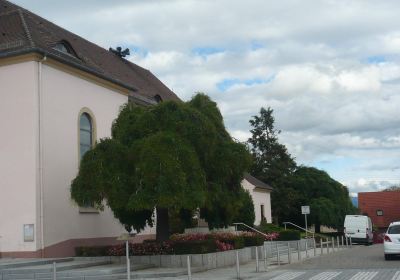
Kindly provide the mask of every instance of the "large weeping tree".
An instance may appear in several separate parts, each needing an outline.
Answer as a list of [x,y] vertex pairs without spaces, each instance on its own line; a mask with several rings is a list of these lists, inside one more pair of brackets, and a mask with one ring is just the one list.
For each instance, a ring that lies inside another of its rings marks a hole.
[[[124,106],[112,127],[112,137],[103,139],[83,157],[77,177],[73,180],[71,188],[71,198],[81,206],[90,204],[102,210],[106,204],[128,231],[134,229],[139,232],[147,225],[154,225],[154,208],[156,212],[157,240],[163,241],[169,238],[169,217],[171,213],[183,212],[190,213],[200,208],[204,217],[211,227],[229,225],[244,204],[240,183],[244,173],[249,167],[251,158],[245,146],[232,140],[224,126],[222,117],[215,103],[203,94],[198,94],[190,102],[164,102],[152,107],[141,107],[130,104]],[[186,215],[189,219],[192,215]]]

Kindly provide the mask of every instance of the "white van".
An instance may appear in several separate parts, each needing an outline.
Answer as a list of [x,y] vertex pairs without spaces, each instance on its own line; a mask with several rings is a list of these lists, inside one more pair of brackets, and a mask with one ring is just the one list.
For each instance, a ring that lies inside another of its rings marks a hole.
[[352,243],[363,243],[368,245],[373,243],[373,239],[372,224],[371,220],[368,216],[358,215],[346,215],[344,225],[344,232],[346,237],[351,237]]

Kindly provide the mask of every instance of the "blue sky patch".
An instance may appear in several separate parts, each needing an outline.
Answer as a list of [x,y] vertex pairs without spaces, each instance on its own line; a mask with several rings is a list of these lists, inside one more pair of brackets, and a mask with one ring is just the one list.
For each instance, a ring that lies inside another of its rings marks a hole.
[[384,56],[382,55],[378,55],[376,56],[371,56],[367,58],[367,63],[372,64],[376,64],[384,62],[386,62],[386,60]]
[[206,56],[218,53],[224,52],[227,49],[215,47],[197,47],[192,49],[192,53],[199,56],[206,57]]
[[[139,46],[133,45],[128,45],[130,46],[126,46],[128,47],[130,51],[130,55],[138,55],[142,57],[146,57],[149,51],[146,49]],[[123,49],[125,49],[124,46]]]
[[251,50],[255,51],[256,50],[261,49],[265,47],[264,44],[261,43],[256,41],[252,41],[251,44]]
[[236,85],[244,85],[249,86],[257,84],[265,84],[270,82],[274,79],[275,75],[273,75],[265,79],[257,77],[258,78],[246,79],[240,79],[236,78],[230,79],[225,79],[217,83],[216,85],[219,90],[223,92],[227,90]]

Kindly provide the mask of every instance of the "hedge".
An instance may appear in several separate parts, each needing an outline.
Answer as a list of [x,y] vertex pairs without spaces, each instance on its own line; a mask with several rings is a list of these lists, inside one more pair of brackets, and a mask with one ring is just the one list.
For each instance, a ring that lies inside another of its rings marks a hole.
[[178,241],[174,242],[173,246],[173,250],[175,254],[179,255],[184,254],[203,254],[207,253],[216,252],[217,250],[217,246],[215,240],[207,239],[205,240],[200,240],[182,241]]
[[301,239],[301,235],[300,231],[294,230],[283,230],[279,232],[279,236],[277,240],[280,241],[284,241],[299,240]]
[[258,246],[262,246],[264,243],[264,237],[260,235],[256,236],[243,236],[244,242],[244,246],[247,247]]

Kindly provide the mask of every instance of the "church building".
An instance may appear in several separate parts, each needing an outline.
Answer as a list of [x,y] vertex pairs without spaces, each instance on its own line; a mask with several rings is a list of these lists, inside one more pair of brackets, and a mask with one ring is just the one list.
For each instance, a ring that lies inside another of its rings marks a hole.
[[[109,245],[116,242],[116,237],[125,231],[109,208],[102,212],[90,207],[79,208],[70,198],[70,186],[78,171],[81,156],[101,138],[110,137],[112,123],[117,117],[121,106],[129,101],[142,106],[151,106],[163,101],[180,99],[149,71],[125,59],[127,52],[120,48],[106,50],[72,33],[25,9],[5,0],[0,0],[0,127],[1,131],[0,146],[0,257],[51,257],[74,256],[74,247],[83,246]],[[154,228],[150,228],[137,238],[147,239],[155,233]],[[258,188],[259,192],[268,192],[268,189]],[[263,214],[268,220],[271,215]]]

